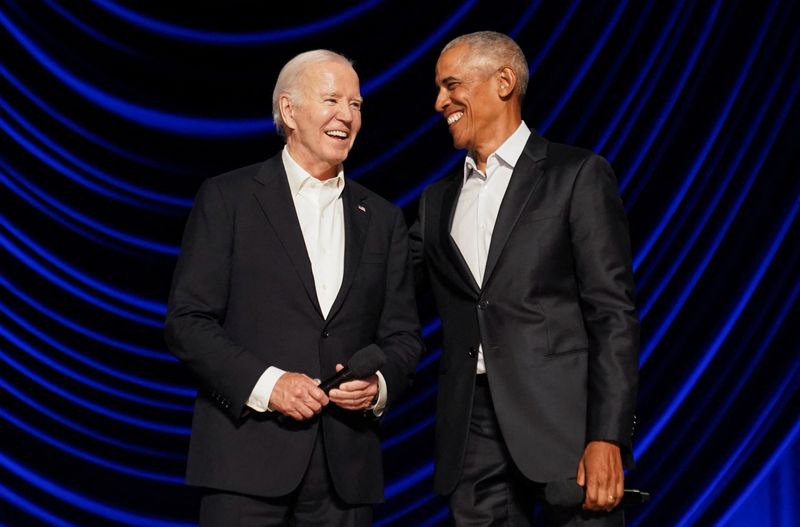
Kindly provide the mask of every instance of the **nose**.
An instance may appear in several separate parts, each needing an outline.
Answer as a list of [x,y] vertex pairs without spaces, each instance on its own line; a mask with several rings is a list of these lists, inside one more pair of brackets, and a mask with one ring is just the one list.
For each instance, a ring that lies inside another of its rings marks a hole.
[[353,118],[354,111],[349,102],[343,101],[338,105],[337,118],[344,123],[348,123],[352,122]]
[[440,87],[438,91],[437,96],[435,102],[435,110],[438,112],[443,112],[450,103],[449,95],[445,87]]

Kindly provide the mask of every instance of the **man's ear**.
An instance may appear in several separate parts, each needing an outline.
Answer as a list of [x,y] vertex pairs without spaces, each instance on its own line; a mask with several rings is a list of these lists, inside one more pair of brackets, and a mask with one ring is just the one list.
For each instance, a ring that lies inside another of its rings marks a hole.
[[517,81],[516,73],[509,67],[504,67],[497,71],[498,87],[498,95],[504,100],[514,93]]
[[285,127],[292,130],[296,129],[296,122],[294,118],[294,106],[290,97],[288,94],[282,94],[279,99],[279,110]]

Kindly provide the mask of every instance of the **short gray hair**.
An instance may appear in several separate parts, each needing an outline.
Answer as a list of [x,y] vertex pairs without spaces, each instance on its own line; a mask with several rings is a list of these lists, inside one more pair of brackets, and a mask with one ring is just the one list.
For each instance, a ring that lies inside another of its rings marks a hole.
[[309,65],[328,62],[338,62],[353,66],[353,61],[340,54],[326,49],[318,49],[299,54],[284,65],[279,74],[274,89],[272,97],[272,110],[275,127],[279,135],[286,137],[285,126],[280,113],[280,97],[286,93],[295,100],[299,99],[298,84],[302,74]]
[[529,79],[528,64],[523,52],[517,43],[505,34],[491,31],[480,31],[457,37],[448,43],[442,50],[442,54],[452,48],[463,44],[468,45],[472,54],[470,59],[477,62],[486,69],[494,71],[507,66],[515,72],[517,79],[515,90],[520,104],[525,96]]

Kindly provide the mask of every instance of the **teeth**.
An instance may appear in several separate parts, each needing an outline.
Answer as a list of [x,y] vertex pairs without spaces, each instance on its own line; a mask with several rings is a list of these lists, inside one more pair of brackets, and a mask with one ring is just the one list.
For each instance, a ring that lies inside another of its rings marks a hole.
[[343,138],[347,138],[348,134],[346,132],[338,130],[332,130],[324,132],[328,135],[334,137]]
[[452,114],[447,118],[447,124],[450,125],[458,121],[463,117],[464,113],[465,112],[456,112]]

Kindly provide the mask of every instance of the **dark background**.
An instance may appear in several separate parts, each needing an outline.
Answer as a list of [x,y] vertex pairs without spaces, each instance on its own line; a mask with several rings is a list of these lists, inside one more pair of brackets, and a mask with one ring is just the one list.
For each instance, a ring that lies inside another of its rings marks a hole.
[[[362,129],[345,172],[404,208],[410,223],[421,188],[461,166],[464,153],[454,151],[443,121],[434,111],[433,64],[447,40],[467,32],[489,28],[512,35],[526,52],[532,75],[523,118],[547,138],[593,149],[613,162],[630,220],[643,331],[640,392],[635,440],[638,466],[626,483],[652,492],[651,503],[629,510],[629,525],[797,525],[800,489],[798,295],[800,289],[799,62],[800,8],[795,1],[512,1],[220,2],[138,2],[118,0],[6,0],[2,2],[0,220],[0,525],[193,525],[197,495],[182,483],[194,388],[186,372],[166,351],[161,334],[164,306],[182,230],[193,195],[204,178],[268,158],[282,146],[270,120],[271,93],[279,68],[296,53],[324,46],[354,58],[365,98]],[[444,501],[431,493],[432,428],[440,334],[428,296],[420,297],[429,349],[408,400],[391,409],[384,422],[387,501],[376,509],[376,525],[439,525],[446,520]]]

